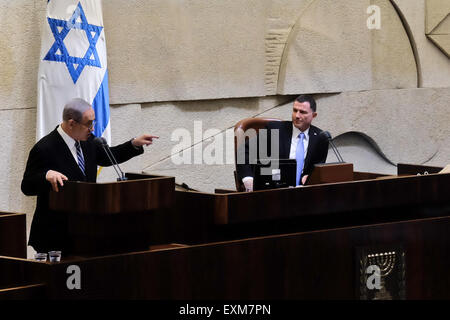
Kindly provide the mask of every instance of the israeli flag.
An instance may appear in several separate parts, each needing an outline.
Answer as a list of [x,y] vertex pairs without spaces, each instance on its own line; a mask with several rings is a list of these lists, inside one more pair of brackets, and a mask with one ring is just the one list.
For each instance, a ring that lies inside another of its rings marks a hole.
[[96,122],[94,132],[95,136],[103,136],[110,144],[110,122],[108,79],[106,44],[103,23],[101,0],[49,0],[47,4],[47,15],[43,30],[38,81],[37,126],[37,140],[54,130],[56,126],[62,122],[62,111],[66,103],[73,98],[82,98],[92,105],[96,115]]

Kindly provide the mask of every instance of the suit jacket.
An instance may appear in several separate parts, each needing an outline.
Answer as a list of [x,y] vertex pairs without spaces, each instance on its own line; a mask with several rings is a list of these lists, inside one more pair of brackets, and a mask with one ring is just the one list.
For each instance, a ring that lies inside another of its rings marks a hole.
[[[323,131],[315,126],[311,125],[309,131],[309,141],[306,158],[305,158],[302,176],[311,174],[315,164],[326,162],[328,151],[328,140],[319,133]],[[267,131],[267,136],[268,154],[273,156],[270,149],[271,143],[271,130],[275,129],[279,130],[279,151],[278,159],[289,159],[290,150],[292,138],[292,133],[293,129],[291,121],[274,121],[269,123],[266,127]],[[245,163],[236,165],[238,176],[241,179],[247,176],[254,176],[254,166],[250,164],[249,153],[249,145],[247,141],[245,145]],[[260,140],[260,135],[257,136]]]
[[[87,141],[80,142],[84,157],[86,177],[82,172],[67,145],[56,129],[38,141],[30,151],[21,186],[22,192],[26,195],[37,196],[37,203],[30,231],[29,245],[39,252],[45,252],[58,249],[66,252],[71,250],[67,239],[67,218],[59,213],[51,212],[48,207],[49,193],[52,187],[45,177],[48,170],[55,170],[65,175],[71,181],[77,181],[96,182],[97,166],[111,166],[110,162],[102,147],[94,143],[92,135]],[[137,149],[128,141],[111,149],[119,164],[133,157],[143,153],[143,147]]]

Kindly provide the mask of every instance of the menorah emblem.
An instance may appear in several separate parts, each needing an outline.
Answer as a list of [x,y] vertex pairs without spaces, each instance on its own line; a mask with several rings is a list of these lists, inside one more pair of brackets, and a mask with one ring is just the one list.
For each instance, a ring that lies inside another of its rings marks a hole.
[[369,254],[367,257],[369,265],[378,267],[379,273],[378,275],[380,280],[380,290],[375,292],[374,300],[392,300],[392,296],[386,289],[385,280],[391,273],[394,270],[396,258],[396,251],[380,253],[373,254]]
[[359,293],[359,299],[380,300],[405,299],[405,254],[401,246],[389,247],[385,247],[381,248],[358,248],[359,276],[358,274],[359,284]]

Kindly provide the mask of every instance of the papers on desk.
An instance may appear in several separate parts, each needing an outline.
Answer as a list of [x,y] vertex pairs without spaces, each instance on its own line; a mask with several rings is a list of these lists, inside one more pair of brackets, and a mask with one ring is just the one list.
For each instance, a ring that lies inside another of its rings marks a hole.
[[448,165],[443,168],[445,169],[443,169],[438,173],[450,173],[450,164],[448,164]]

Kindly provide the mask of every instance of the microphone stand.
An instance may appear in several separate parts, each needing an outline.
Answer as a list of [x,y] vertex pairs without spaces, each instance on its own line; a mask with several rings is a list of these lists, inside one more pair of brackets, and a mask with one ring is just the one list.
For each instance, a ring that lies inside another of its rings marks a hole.
[[107,143],[105,139],[102,137],[98,137],[94,139],[96,143],[102,144],[101,145],[112,165],[118,176],[117,181],[124,181],[128,180],[128,179],[123,172],[118,164],[118,163]]
[[[117,162],[113,154],[110,149],[106,144],[102,144],[102,146],[115,171],[118,176],[117,181],[125,181],[129,179],[125,177],[125,176]],[[119,172],[120,170],[120,174]]]
[[337,158],[339,163],[345,163],[345,162],[339,152],[333,141],[333,139],[328,131],[322,131],[320,134],[325,136],[328,140],[331,145],[332,148]]
[[337,158],[339,163],[344,163],[344,161],[337,148],[334,143],[332,139],[329,139],[329,141],[335,154]]

